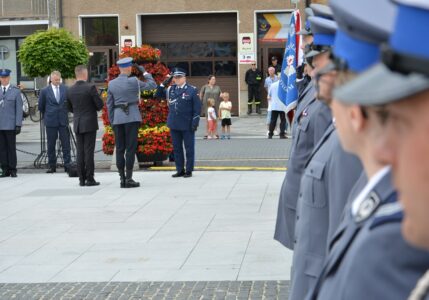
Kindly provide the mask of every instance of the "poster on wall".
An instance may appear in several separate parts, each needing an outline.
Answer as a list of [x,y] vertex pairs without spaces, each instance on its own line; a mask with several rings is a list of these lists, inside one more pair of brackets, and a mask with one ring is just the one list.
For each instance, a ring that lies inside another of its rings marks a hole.
[[239,51],[240,53],[245,52],[254,52],[254,34],[252,33],[240,33],[239,36]]
[[291,15],[291,13],[262,13],[257,15],[257,32],[258,42],[286,42],[289,30]]
[[121,36],[121,47],[135,47],[136,45],[135,39],[136,40],[134,35],[128,35],[126,36]]

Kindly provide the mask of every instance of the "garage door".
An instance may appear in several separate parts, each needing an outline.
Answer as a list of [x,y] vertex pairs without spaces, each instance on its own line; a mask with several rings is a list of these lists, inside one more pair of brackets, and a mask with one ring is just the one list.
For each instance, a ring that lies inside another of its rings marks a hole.
[[142,44],[149,44],[160,49],[162,54],[161,59],[169,68],[180,67],[187,71],[189,83],[196,86],[200,89],[207,81],[208,75],[213,74],[217,77],[217,83],[223,91],[228,91],[233,105],[233,114],[238,116],[238,88],[237,65],[237,15],[233,13],[221,13],[217,14],[155,15],[141,16],[142,32]]

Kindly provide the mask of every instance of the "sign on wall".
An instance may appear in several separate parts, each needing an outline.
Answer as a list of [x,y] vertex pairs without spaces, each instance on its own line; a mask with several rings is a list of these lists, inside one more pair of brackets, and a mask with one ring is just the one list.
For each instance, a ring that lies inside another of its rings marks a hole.
[[242,64],[248,64],[254,61],[255,59],[255,47],[254,34],[252,33],[240,33],[239,36],[238,45],[238,49],[239,55],[238,53],[239,63]]
[[257,15],[257,28],[258,42],[286,42],[288,34],[291,15],[290,13],[261,13]]
[[121,36],[121,47],[135,47],[136,45],[136,41],[135,35],[131,35],[129,36]]

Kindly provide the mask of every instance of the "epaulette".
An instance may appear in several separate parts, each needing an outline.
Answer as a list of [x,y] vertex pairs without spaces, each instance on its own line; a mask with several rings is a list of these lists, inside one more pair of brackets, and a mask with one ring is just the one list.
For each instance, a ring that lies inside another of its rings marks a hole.
[[[379,208],[375,214],[373,219],[372,220],[369,228],[370,230],[381,225],[388,223],[397,223],[402,221],[404,215],[403,213],[403,209],[401,203],[397,201],[393,201],[395,202],[389,202],[382,205]],[[390,197],[395,197],[396,199],[397,194],[395,193]]]
[[10,87],[16,89],[20,90],[20,88],[19,87],[14,85],[10,85]]
[[198,89],[194,86],[189,84],[186,85],[189,87],[194,89]]

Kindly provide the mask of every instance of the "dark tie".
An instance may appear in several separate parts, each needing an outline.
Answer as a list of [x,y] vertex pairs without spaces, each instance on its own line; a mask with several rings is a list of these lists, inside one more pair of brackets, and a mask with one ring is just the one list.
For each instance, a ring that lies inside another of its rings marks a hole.
[[6,87],[3,87],[3,96],[6,92]]

